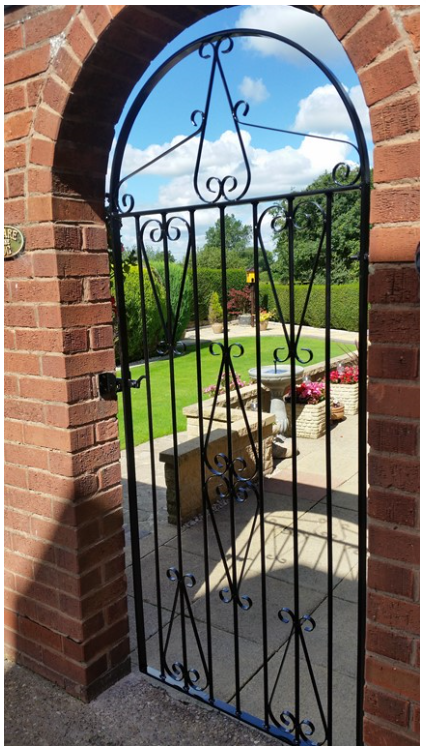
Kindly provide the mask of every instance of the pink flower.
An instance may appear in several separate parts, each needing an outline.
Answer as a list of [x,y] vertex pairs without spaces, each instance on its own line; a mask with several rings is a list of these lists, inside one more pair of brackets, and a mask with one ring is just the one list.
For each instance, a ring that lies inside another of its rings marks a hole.
[[[325,386],[324,382],[303,382],[299,385],[297,385],[295,389],[296,401],[298,403],[310,405],[316,404],[324,400],[325,400]],[[291,400],[291,392],[286,396],[286,400]]]

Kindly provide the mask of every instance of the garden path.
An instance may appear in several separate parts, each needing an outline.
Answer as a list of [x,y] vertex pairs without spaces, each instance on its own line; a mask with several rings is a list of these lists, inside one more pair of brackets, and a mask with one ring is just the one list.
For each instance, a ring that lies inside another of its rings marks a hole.
[[[357,575],[357,416],[350,416],[333,428],[331,435],[332,456],[334,649],[333,679],[335,683],[334,726],[334,745],[355,746]],[[298,547],[300,572],[299,576],[301,612],[312,615],[316,623],[316,629],[305,638],[320,693],[326,695],[327,653],[327,565],[325,483],[325,437],[316,440],[298,439]],[[294,540],[291,492],[292,460],[277,463],[273,475],[265,479],[265,554],[268,609],[268,639],[269,681],[271,689],[282,660],[290,627],[279,620],[277,613],[282,606],[293,608],[294,584],[293,566]],[[185,571],[194,574],[197,584],[190,590],[192,610],[202,643],[206,641],[206,598],[210,601],[213,647],[216,666],[214,675],[216,693],[232,703],[236,694],[233,675],[229,668],[229,654],[233,648],[232,606],[224,606],[218,594],[225,584],[223,566],[211,523],[207,523],[209,542],[208,585],[206,589],[202,520],[187,524],[182,530],[182,543]],[[241,592],[253,599],[253,607],[240,615],[241,700],[243,710],[257,715],[261,709],[263,628],[259,602],[262,553],[258,521],[252,534],[254,502],[249,499],[236,508],[236,550],[239,561],[244,557],[248,536],[252,535]],[[156,599],[152,495],[149,445],[136,447],[139,519],[148,653],[152,664],[158,664],[158,621]],[[158,459],[159,453],[171,445],[171,436],[155,440],[157,509],[160,565],[162,572],[177,564],[177,529],[167,522],[166,495],[163,466]],[[308,675],[305,660],[301,659],[301,712],[318,727],[313,738],[321,742],[321,719]],[[228,559],[230,554],[229,506],[222,506],[214,515]],[[137,670],[131,555],[129,547],[126,554],[129,575],[132,663]],[[170,620],[174,591],[164,574],[165,582],[162,603],[162,626],[164,635]],[[276,689],[281,698],[272,706],[278,715],[292,704],[292,686],[288,690]],[[170,658],[175,658],[179,649],[179,627],[173,627],[170,642]],[[292,685],[294,665],[290,646],[285,667],[286,683]],[[127,508],[125,514],[125,533],[129,542],[129,521]],[[127,503],[125,457],[123,453],[124,490]],[[198,649],[188,647],[197,661]]]

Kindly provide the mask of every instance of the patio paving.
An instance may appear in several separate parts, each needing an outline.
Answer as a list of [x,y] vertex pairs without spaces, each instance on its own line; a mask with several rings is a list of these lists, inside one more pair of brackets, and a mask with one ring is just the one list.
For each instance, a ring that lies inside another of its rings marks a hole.
[[[297,471],[298,475],[297,540],[294,533],[294,516],[292,504],[292,459],[277,463],[273,474],[264,480],[265,502],[263,521],[264,546],[261,542],[261,527],[253,494],[233,507],[225,502],[204,525],[202,518],[186,524],[180,531],[183,571],[194,575],[193,587],[187,588],[188,602],[185,619],[190,665],[199,670],[201,687],[205,676],[201,653],[207,652],[207,620],[211,621],[215,697],[235,704],[237,687],[234,671],[234,625],[233,606],[223,604],[218,593],[227,587],[226,571],[215,533],[216,528],[228,566],[232,566],[231,514],[235,525],[234,539],[237,576],[243,574],[240,595],[249,597],[254,604],[248,611],[238,610],[240,681],[241,708],[262,718],[265,671],[263,667],[264,646],[267,651],[269,692],[273,691],[279,674],[271,708],[278,717],[284,709],[294,713],[294,638],[289,642],[291,625],[279,620],[278,613],[282,607],[294,608],[294,548],[298,548],[300,613],[311,615],[317,625],[312,632],[304,634],[310,664],[326,711],[328,605],[327,600],[327,518],[325,476],[325,437],[317,440],[298,439]],[[333,618],[334,624],[333,677],[335,692],[333,712],[334,745],[355,746],[356,634],[357,610],[357,416],[349,416],[333,428],[331,435],[332,469]],[[171,436],[155,440],[157,513],[159,548],[156,560],[149,445],[136,447],[136,462],[144,600],[146,607],[147,650],[150,664],[159,669],[159,627],[166,639],[175,601],[176,584],[168,580],[165,573],[171,567],[179,567],[178,528],[167,522],[166,495],[163,464],[159,462],[159,453],[171,445]],[[300,663],[301,719],[311,719],[317,728],[311,739],[321,742],[324,736],[321,715],[313,689],[305,656],[301,649]],[[181,659],[181,619],[178,615],[171,629],[167,653],[171,663]],[[133,666],[137,670],[137,661],[130,552],[127,548],[126,557],[129,581],[132,657]],[[268,623],[266,647],[261,602],[261,569],[265,571],[265,597]],[[156,608],[156,565],[165,581],[161,583],[161,623]],[[130,532],[128,513],[125,509],[125,530],[127,540]],[[209,551],[207,563],[203,552],[206,535]],[[123,453],[123,474],[126,467]]]

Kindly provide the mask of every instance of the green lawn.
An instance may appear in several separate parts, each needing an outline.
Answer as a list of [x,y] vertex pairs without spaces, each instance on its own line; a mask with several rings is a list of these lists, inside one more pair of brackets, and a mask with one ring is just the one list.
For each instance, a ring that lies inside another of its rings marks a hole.
[[[169,360],[150,362],[150,369],[154,438],[172,433],[172,412],[170,390],[170,373]],[[195,349],[190,351],[174,359],[177,428],[179,432],[186,429],[186,420],[182,413],[183,407],[197,402],[197,374]],[[145,442],[149,439],[147,412],[147,387],[143,380],[140,389],[132,389],[132,403],[135,446]],[[242,380],[249,382],[248,370],[256,365],[255,337],[245,337],[241,339],[230,339],[230,343],[241,343],[245,352],[238,358],[233,359],[235,370]],[[211,355],[208,344],[201,351],[202,388],[216,383],[222,357]],[[324,361],[325,357],[324,341],[318,339],[308,338],[300,338],[299,351],[302,359],[306,354],[300,349],[309,348],[313,353],[312,364]],[[262,365],[273,364],[273,353],[276,348],[283,345],[283,336],[278,337],[266,337],[261,340],[261,351]],[[356,347],[331,342],[331,358],[355,348]],[[119,395],[119,425],[121,448],[125,446],[122,404],[122,396]],[[131,369],[132,378],[136,379],[145,373],[145,364]],[[215,346],[214,351],[220,350]]]

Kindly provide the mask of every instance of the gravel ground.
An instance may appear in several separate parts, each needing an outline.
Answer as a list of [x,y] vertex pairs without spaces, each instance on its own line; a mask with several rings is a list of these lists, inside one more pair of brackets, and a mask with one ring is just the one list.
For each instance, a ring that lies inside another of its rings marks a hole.
[[5,661],[5,686],[4,699],[5,721],[4,746],[229,746],[282,746],[281,742],[269,738],[265,735],[207,707],[177,699],[164,689],[153,686],[140,676],[132,673],[87,706],[54,685],[26,669]]

